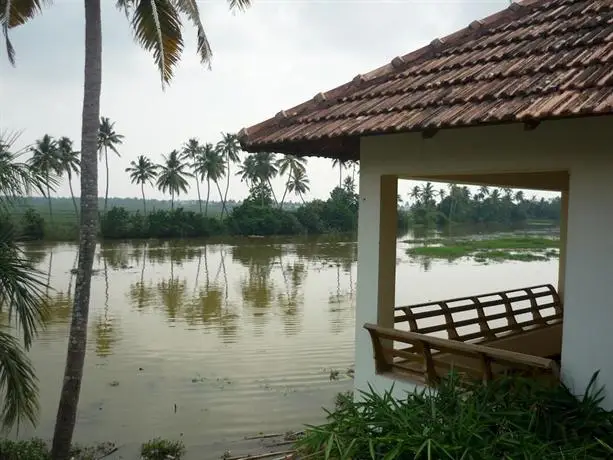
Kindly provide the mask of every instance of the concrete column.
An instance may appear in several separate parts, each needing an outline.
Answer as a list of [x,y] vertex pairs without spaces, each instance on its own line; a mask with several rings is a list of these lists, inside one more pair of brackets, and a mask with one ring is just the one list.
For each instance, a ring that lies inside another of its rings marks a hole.
[[394,326],[396,250],[397,224],[397,176],[381,175],[364,164],[360,171],[360,201],[358,231],[358,266],[357,283],[355,385],[357,389],[367,389],[375,373],[375,366],[369,333],[362,328],[365,322],[375,323],[387,327]]
[[561,195],[561,204],[560,227],[560,244],[558,278],[558,292],[563,303],[564,301],[565,280],[566,274],[566,262],[568,226],[568,215],[569,193],[568,191],[563,191]]
[[611,356],[613,349],[613,240],[610,233],[613,226],[613,161],[603,152],[602,158],[593,158],[578,165],[571,170],[568,210],[568,229],[566,251],[565,275],[563,285],[565,303],[562,354],[562,378],[579,395],[583,394],[594,372],[600,370],[597,386],[605,386],[606,396],[603,406],[613,410],[613,360]]

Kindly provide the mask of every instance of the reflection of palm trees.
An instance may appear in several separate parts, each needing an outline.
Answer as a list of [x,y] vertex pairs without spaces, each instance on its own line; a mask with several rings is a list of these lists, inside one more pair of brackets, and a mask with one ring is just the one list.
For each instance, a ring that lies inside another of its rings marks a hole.
[[140,259],[141,271],[140,281],[131,284],[129,288],[128,295],[131,305],[135,306],[139,311],[152,303],[156,296],[155,290],[151,282],[146,285],[144,281],[144,277],[147,260],[147,247],[144,243],[141,254],[139,256],[135,251],[133,259],[138,261]]
[[[99,315],[93,325],[94,329],[94,335],[96,346],[96,354],[100,357],[105,357],[112,354],[112,348],[119,338],[115,326],[115,319],[109,315],[109,287],[108,272],[107,257],[102,254],[105,285],[105,291],[104,310],[102,315]],[[119,251],[111,251],[111,253],[115,253]]]
[[174,322],[184,303],[186,291],[187,291],[187,284],[186,280],[174,279],[172,274],[170,279],[162,281],[157,284],[157,289],[160,296],[160,299],[169,319]]
[[302,285],[306,276],[306,268],[304,264],[300,262],[295,262],[292,264],[284,264],[280,255],[280,266],[284,280],[285,292],[278,293],[278,302],[280,306],[284,324],[285,332],[289,335],[297,333],[300,329],[301,317],[301,312],[304,302],[304,297],[300,288]]
[[111,355],[113,347],[118,342],[118,332],[116,328],[116,322],[114,318],[108,316],[108,313],[105,308],[104,314],[97,317],[93,325],[93,331],[96,347],[96,355],[100,357],[105,357]]

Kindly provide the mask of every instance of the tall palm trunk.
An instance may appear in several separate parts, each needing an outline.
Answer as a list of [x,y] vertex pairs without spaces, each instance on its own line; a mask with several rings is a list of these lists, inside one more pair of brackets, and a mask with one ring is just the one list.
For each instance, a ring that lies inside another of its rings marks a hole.
[[146,201],[144,191],[144,183],[141,183],[141,191],[143,202],[144,212],[145,217],[147,213],[146,210]]
[[48,173],[46,174],[47,188],[47,193],[48,205],[50,217],[50,222],[53,223],[52,205],[51,201],[50,188],[49,182],[50,178]]
[[269,177],[267,180],[268,185],[269,185],[272,196],[276,204],[278,205],[279,203],[274,192],[271,182]]
[[104,149],[105,153],[105,158],[106,178],[105,201],[104,202],[104,214],[106,214],[107,210],[107,206],[109,187],[109,176],[108,155],[107,148],[106,145]]
[[223,219],[224,211],[226,211],[227,194],[228,194],[230,178],[230,159],[229,155],[226,154],[226,187],[224,195],[222,201],[222,208],[220,218],[220,220]]
[[[207,177],[207,192],[205,210],[205,216],[209,215],[208,214],[208,207],[210,196],[210,178]],[[220,191],[220,200],[223,200],[223,198]]]
[[342,187],[342,163],[339,162],[339,188]]
[[75,211],[76,216],[78,222],[79,217],[79,213],[78,208],[74,194],[72,183],[72,175],[70,171],[68,171],[68,177],[69,187]]
[[281,200],[279,204],[279,208],[282,209],[284,202],[289,186],[291,178],[291,171],[288,177],[288,178],[288,179],[286,183],[284,192]]
[[198,196],[199,208],[200,214],[202,214],[202,203],[198,177],[196,177],[197,192]]
[[84,0],[85,12],[85,51],[84,92],[82,118],[81,152],[81,220],[79,240],[79,254],[75,286],[75,292],[65,371],[57,415],[52,448],[52,460],[68,460],[76,418],[82,380],[87,340],[87,330],[93,261],[96,247],[98,179],[97,168],[97,142],[100,111],[102,42],[101,25],[100,0]]
[[[219,182],[217,181],[215,181],[216,187],[217,185],[218,192],[220,196],[220,199],[224,199],[222,197],[221,187],[220,189]],[[223,214],[220,218],[221,221],[223,217]],[[229,214],[229,213],[230,212],[226,213]],[[223,212],[223,207],[222,210]]]
[[171,192],[171,210],[174,210],[174,192]]

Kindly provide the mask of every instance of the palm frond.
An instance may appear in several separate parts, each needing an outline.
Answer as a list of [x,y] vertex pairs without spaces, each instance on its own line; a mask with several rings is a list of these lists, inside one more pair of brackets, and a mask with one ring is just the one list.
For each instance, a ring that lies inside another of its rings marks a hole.
[[42,272],[35,269],[14,241],[10,232],[6,231],[0,234],[0,311],[7,310],[9,318],[9,325],[14,320],[16,325],[22,336],[26,350],[30,347],[38,330],[43,327],[48,314],[46,299],[44,292],[46,285]]
[[181,24],[179,12],[169,0],[139,0],[133,11],[131,23],[136,40],[145,50],[153,53],[154,60],[160,72],[163,85],[169,83],[173,75],[174,70],[180,59],[184,45],[181,30]]
[[186,14],[189,19],[197,31],[197,52],[200,57],[201,63],[207,64],[210,69],[210,62],[212,55],[212,51],[202,23],[200,17],[200,15],[196,0],[175,0],[176,6],[179,12]]
[[11,64],[15,66],[15,50],[9,36],[9,29],[24,24],[42,11],[42,7],[46,4],[50,4],[52,0],[0,0],[0,24],[4,36],[8,59]]
[[3,429],[7,430],[16,425],[18,426],[24,419],[35,425],[39,412],[38,393],[38,382],[32,364],[20,346],[19,341],[3,328],[0,331],[0,392],[3,396],[0,411],[0,421]]
[[243,11],[248,8],[251,4],[251,0],[229,0],[229,5],[231,10],[238,9],[239,11]]

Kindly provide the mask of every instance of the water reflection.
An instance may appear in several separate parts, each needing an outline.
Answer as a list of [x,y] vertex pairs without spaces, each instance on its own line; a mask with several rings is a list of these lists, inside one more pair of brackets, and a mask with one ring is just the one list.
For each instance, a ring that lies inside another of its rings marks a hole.
[[[186,443],[201,441],[203,431],[209,440],[254,430],[264,412],[276,415],[265,423],[272,430],[306,422],[320,415],[319,407],[336,393],[350,387],[351,381],[331,382],[325,369],[350,367],[352,361],[356,244],[340,240],[296,238],[233,240],[228,244],[206,241],[113,243],[104,241],[97,249],[93,270],[88,352],[81,408],[79,442],[95,441],[98,433],[121,443],[151,438],[156,432],[185,434]],[[65,343],[70,325],[77,255],[76,244],[28,247],[30,258],[49,279],[49,324],[31,354],[43,382],[60,382],[65,360]],[[52,433],[58,389],[46,384],[41,394],[42,408],[40,428],[28,434],[48,438]],[[181,410],[169,418],[161,401],[174,400]],[[109,386],[110,381],[120,382],[119,386]]]

